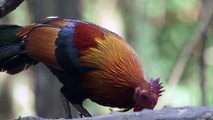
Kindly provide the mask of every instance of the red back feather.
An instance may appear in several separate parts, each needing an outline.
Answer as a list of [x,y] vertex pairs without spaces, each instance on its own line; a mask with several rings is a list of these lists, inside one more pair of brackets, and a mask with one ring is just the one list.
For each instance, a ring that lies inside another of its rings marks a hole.
[[81,50],[85,50],[89,48],[95,48],[97,47],[97,43],[94,38],[99,38],[103,39],[104,37],[103,31],[100,30],[100,27],[98,27],[92,24],[88,24],[83,22],[78,22],[77,24],[76,22],[75,28],[74,45],[74,47],[81,51]]

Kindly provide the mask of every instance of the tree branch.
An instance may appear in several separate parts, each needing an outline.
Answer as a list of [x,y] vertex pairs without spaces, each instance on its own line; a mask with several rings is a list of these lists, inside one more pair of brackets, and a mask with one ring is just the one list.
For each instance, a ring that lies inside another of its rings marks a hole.
[[24,0],[0,0],[0,18],[4,17],[6,15],[18,7]]
[[[112,114],[99,116],[93,117],[78,118],[74,120],[212,120],[213,118],[213,107],[183,107],[173,108],[167,107],[160,110],[152,110],[144,109],[143,111],[139,112],[131,112],[121,113],[117,112]],[[17,119],[14,120],[52,120],[53,119],[43,118],[35,116],[29,116],[27,117],[20,117]],[[72,119],[59,118],[55,118],[54,120],[70,120]]]
[[[169,88],[168,88],[172,96],[172,92],[175,88],[180,80],[181,77],[184,71],[186,65],[191,55],[191,54],[195,48],[198,44],[203,38],[202,38],[207,31],[208,27],[213,16],[212,17],[213,9],[213,0],[203,0],[202,12],[201,13],[198,25],[193,34],[189,40],[189,41],[185,46],[178,59],[176,63],[169,79],[168,84]],[[167,99],[167,102],[171,100],[169,99]]]
[[207,102],[206,97],[206,90],[205,92],[206,88],[205,90],[206,86],[206,83],[205,70],[204,54],[206,46],[208,36],[207,35],[208,33],[206,28],[206,32],[203,33],[205,34],[203,34],[201,39],[202,39],[200,47],[200,54],[199,59],[198,63],[199,62],[200,77],[200,81],[201,95],[202,100],[201,98],[201,104],[202,106],[206,106]]

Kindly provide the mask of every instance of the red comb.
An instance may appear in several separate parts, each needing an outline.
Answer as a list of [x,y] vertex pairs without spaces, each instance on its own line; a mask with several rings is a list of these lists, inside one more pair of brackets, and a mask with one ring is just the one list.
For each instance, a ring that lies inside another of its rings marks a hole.
[[162,83],[158,82],[160,81],[160,78],[153,79],[153,77],[150,82],[151,87],[151,91],[155,94],[159,96],[163,95],[161,93],[165,91],[166,90],[162,90],[163,86],[162,87]]

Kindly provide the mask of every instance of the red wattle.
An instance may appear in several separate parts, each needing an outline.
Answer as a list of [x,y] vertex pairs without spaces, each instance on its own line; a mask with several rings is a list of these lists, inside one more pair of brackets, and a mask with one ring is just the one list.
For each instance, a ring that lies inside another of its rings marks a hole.
[[143,108],[138,105],[135,105],[133,110],[134,112],[141,111]]

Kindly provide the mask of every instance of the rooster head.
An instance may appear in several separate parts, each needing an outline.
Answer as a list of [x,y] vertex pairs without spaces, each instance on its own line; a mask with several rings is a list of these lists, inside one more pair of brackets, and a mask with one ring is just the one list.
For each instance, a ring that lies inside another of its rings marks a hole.
[[163,86],[160,84],[163,84],[159,82],[160,80],[160,78],[156,78],[158,79],[151,79],[150,84],[149,90],[146,90],[140,87],[136,87],[135,89],[134,96],[135,105],[134,106],[134,111],[137,112],[135,111],[140,111],[146,108],[147,109],[153,109],[157,103],[158,99],[162,94],[161,93],[165,90],[162,90]]

